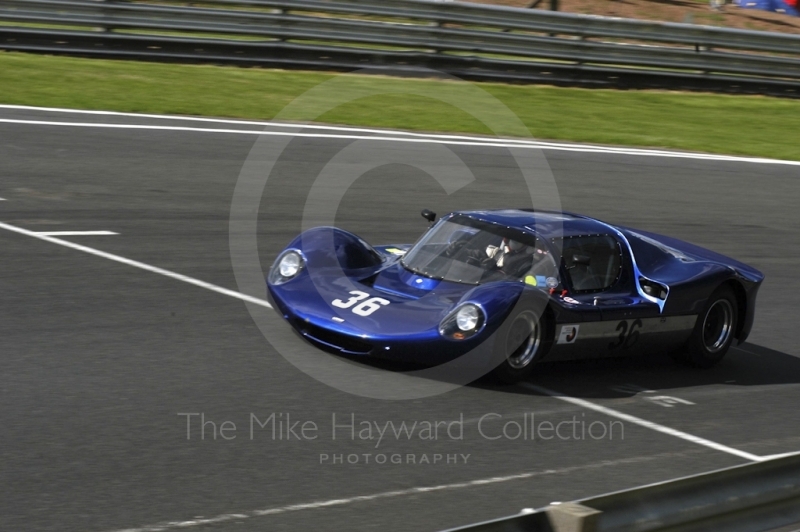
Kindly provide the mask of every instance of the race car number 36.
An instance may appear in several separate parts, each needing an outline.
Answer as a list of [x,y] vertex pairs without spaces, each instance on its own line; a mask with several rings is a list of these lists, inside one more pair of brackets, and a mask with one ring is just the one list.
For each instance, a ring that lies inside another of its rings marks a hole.
[[[351,309],[353,313],[362,316],[369,316],[383,306],[389,305],[390,301],[382,298],[376,297],[369,298],[369,294],[358,290],[348,292],[352,296],[344,302],[340,299],[333,300],[331,304],[336,307],[344,309]],[[358,305],[352,306],[358,303]]]

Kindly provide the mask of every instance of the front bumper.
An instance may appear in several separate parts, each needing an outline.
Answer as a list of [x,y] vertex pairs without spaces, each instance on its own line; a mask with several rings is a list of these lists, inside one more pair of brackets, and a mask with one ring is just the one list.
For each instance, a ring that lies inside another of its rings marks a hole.
[[450,340],[441,336],[438,332],[438,325],[430,329],[409,335],[395,334],[389,335],[369,334],[365,332],[349,331],[335,326],[333,322],[325,322],[316,317],[299,315],[268,291],[268,298],[275,309],[287,322],[298,335],[313,346],[327,352],[353,357],[363,357],[428,366],[432,366],[449,362],[475,349],[486,350],[488,359],[488,351],[485,341],[485,333],[463,341]]

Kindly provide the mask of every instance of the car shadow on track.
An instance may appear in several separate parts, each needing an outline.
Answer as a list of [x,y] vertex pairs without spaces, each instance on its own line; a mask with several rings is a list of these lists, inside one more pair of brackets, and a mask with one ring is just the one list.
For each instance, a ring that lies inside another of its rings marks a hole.
[[[566,395],[581,398],[620,398],[631,397],[639,393],[717,385],[732,386],[756,386],[790,384],[800,384],[800,357],[795,356],[753,344],[746,343],[737,347],[732,347],[723,360],[713,368],[703,369],[681,365],[665,354],[657,354],[628,357],[546,362],[539,363],[526,383]],[[412,364],[360,358],[340,357],[340,359],[356,365],[368,366],[387,371],[402,372],[412,372],[423,370],[423,366]],[[487,390],[530,395],[539,393],[530,388],[517,385],[501,385],[487,376],[467,386]],[[458,375],[441,375],[426,377],[451,382],[458,382]]]
[[[737,347],[733,347],[719,364],[709,369],[701,369],[680,365],[666,355],[658,355],[623,358],[543,363],[536,367],[532,376],[527,379],[528,383],[574,397],[593,398],[618,398],[629,397],[641,392],[716,385],[737,386],[754,386],[792,384],[800,383],[800,357],[794,356],[757,345],[746,343]],[[536,394],[530,389],[517,386],[494,386],[490,383],[478,382],[475,386],[502,390],[513,393]]]

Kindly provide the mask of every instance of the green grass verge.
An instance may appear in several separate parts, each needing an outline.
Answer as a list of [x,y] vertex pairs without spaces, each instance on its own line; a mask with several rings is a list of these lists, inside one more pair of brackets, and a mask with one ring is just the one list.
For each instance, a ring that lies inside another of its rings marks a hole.
[[[461,83],[432,80],[412,80],[382,77],[245,68],[165,64],[56,57],[0,52],[0,103],[88,109],[262,119],[313,119],[320,122],[429,131],[513,135],[520,132],[512,125],[495,127],[493,132],[471,114],[457,107],[482,106],[480,88],[505,104],[524,124],[535,138],[624,145],[660,147],[800,160],[800,101],[761,97],[646,91],[591,90],[487,83],[474,84],[465,92]],[[318,92],[309,106],[295,106],[279,115],[282,109],[304,92],[335,77],[338,86]],[[317,110],[323,108],[343,90],[362,97],[317,116]],[[431,94],[461,102],[455,107],[436,100]]]

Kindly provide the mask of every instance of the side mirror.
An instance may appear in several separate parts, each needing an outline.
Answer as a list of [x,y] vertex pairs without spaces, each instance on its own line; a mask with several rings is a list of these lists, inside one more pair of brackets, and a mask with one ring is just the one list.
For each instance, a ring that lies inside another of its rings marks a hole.
[[423,209],[421,212],[422,217],[429,221],[431,223],[435,222],[436,217],[436,213],[427,209]]

